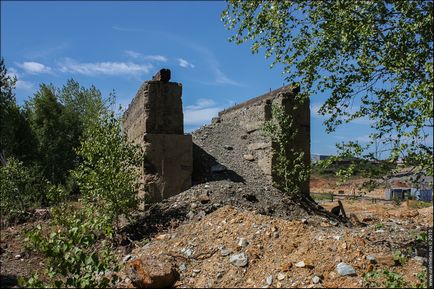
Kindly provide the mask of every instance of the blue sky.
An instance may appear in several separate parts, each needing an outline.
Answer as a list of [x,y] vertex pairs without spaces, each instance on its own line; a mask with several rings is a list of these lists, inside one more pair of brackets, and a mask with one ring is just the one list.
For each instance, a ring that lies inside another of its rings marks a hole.
[[[40,83],[51,83],[59,88],[71,77],[86,87],[94,84],[105,96],[115,89],[120,104],[126,107],[133,97],[143,81],[150,79],[161,68],[169,68],[172,72],[172,81],[183,83],[183,98],[185,127],[188,132],[208,123],[220,110],[280,87],[285,83],[279,65],[270,70],[270,60],[265,59],[264,54],[251,54],[248,44],[237,45],[228,41],[231,32],[226,30],[220,19],[220,14],[226,6],[225,2],[65,2],[7,2],[1,1],[1,56],[5,58],[8,71],[18,77],[16,92],[17,102],[21,104],[38,89]],[[335,143],[350,140],[366,141],[370,132],[369,121],[363,119],[340,128],[332,134],[326,134],[322,122],[326,119],[316,113],[326,96],[317,95],[311,98],[311,153],[335,154]]]

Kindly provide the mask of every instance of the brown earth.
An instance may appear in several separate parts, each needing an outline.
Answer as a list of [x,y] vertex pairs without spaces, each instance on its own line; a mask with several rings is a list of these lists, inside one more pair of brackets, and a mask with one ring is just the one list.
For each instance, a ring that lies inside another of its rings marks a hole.
[[[422,271],[426,268],[414,258],[415,236],[426,229],[426,225],[432,224],[432,207],[427,209],[408,209],[404,207],[391,208],[392,215],[382,214],[381,204],[377,204],[370,218],[364,217],[350,206],[345,207],[349,213],[358,213],[361,219],[368,220],[365,227],[358,227],[335,226],[325,219],[320,225],[313,225],[308,217],[305,224],[300,220],[290,221],[238,210],[230,206],[225,206],[208,215],[199,221],[184,224],[177,228],[155,236],[149,244],[134,249],[131,254],[133,259],[148,255],[157,256],[161,254],[172,257],[180,273],[180,279],[174,287],[261,287],[267,285],[266,278],[271,275],[272,279],[271,287],[363,287],[363,274],[373,269],[387,268],[402,275],[409,284],[418,284],[415,274]],[[221,248],[229,249],[232,254],[246,252],[249,261],[247,267],[236,267],[229,262],[229,256],[222,256]],[[340,262],[344,262],[356,269],[357,276],[340,276],[336,271],[336,265]],[[406,252],[408,260],[403,266],[394,266],[393,253],[398,250]],[[366,258],[367,255],[374,255],[379,263],[372,266]],[[245,238],[249,244],[245,247],[238,246],[239,238]],[[313,284],[312,280],[313,276],[321,276],[320,284]],[[302,260],[307,265],[303,268],[299,268],[294,265]],[[126,287],[133,287],[127,280],[122,285]],[[427,216],[428,209],[431,209],[431,215]],[[382,230],[377,229],[380,222]],[[410,213],[415,217],[408,217]],[[186,253],[190,249],[190,255]]]

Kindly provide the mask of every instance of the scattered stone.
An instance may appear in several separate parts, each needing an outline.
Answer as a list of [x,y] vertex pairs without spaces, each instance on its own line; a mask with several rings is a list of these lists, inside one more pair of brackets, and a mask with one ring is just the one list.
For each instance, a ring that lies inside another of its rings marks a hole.
[[338,222],[331,220],[329,221],[330,225],[335,226],[339,225],[338,224]]
[[202,194],[198,197],[198,199],[202,204],[210,203],[208,202],[210,202],[210,198],[209,197],[206,193]]
[[211,168],[211,173],[218,173],[226,171],[227,169],[224,165],[218,164],[214,165]]
[[233,147],[229,145],[224,145],[224,148],[227,150],[233,150]]
[[366,256],[366,260],[367,260],[372,264],[376,264],[377,262],[376,257],[373,255],[368,255]]
[[356,271],[355,270],[352,266],[347,264],[343,262],[337,264],[336,269],[339,275],[344,276],[349,276],[356,275]]
[[194,215],[193,211],[189,211],[187,215],[186,215],[188,219],[191,219],[189,220],[193,219]]
[[130,254],[126,255],[123,259],[123,263],[125,263],[131,259],[133,257],[131,256],[133,255]]
[[289,263],[285,263],[281,265],[281,271],[286,272],[290,270],[293,266],[293,263],[291,262],[287,262]]
[[378,229],[380,230],[376,230],[375,233],[379,233],[377,234],[383,233],[386,231],[382,229]]
[[247,154],[243,155],[243,158],[248,161],[254,161],[255,159],[253,155],[251,154]]
[[189,248],[184,248],[181,250],[181,254],[182,253],[187,257],[191,257],[193,254],[193,249]]
[[172,287],[179,278],[179,274],[176,270],[174,265],[169,257],[164,255],[154,256],[147,255],[140,258],[130,261],[126,269],[127,270],[127,274],[134,286],[142,288],[165,288]]
[[199,219],[201,219],[205,217],[206,216],[206,212],[202,210],[200,211],[199,211],[197,215]]
[[308,223],[307,219],[303,218],[302,220],[301,218],[301,223],[303,224],[307,224]]
[[187,270],[187,265],[185,263],[181,263],[178,268],[179,268],[180,271],[183,272]]
[[295,264],[295,266],[299,268],[304,268],[306,265],[304,261],[301,261]]
[[314,284],[318,284],[321,280],[320,277],[316,276],[315,275],[312,279],[312,281]]
[[230,263],[238,267],[245,267],[248,263],[248,259],[247,255],[243,252],[243,253],[231,255],[230,258]]
[[201,272],[201,269],[194,269],[192,270],[194,274],[195,272],[196,274]]
[[15,254],[15,259],[20,259],[21,257],[20,253],[19,255],[18,253],[16,256]]
[[412,259],[421,264],[423,264],[427,263],[427,258],[419,256],[416,256]]
[[216,274],[216,278],[222,278],[224,274],[223,272],[219,272]]
[[239,246],[243,248],[247,246],[248,245],[248,241],[244,238],[240,238],[238,243],[238,247]]
[[273,232],[273,237],[275,238],[279,238],[280,234],[279,236],[279,232],[275,231],[277,232]]
[[232,251],[223,247],[220,251],[221,255],[223,256],[227,256],[231,254],[232,252]]
[[279,274],[278,272],[277,279],[277,280],[281,281],[285,279],[286,275],[284,273],[280,272]]
[[266,278],[266,283],[268,286],[272,286],[271,285],[273,281],[273,277],[274,276],[270,275]]

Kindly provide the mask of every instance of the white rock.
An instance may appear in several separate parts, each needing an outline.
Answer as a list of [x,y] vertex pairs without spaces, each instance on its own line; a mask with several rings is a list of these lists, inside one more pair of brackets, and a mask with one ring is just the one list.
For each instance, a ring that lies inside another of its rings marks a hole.
[[266,279],[266,283],[269,287],[272,283],[273,281],[273,276],[271,275],[269,275]]
[[366,261],[367,259],[370,263],[375,264],[376,262],[376,257],[372,255],[367,255],[366,257]]
[[240,238],[238,244],[238,246],[242,247],[246,247],[248,245],[248,241],[244,238]]
[[281,281],[285,279],[286,275],[284,273],[280,272],[279,274],[278,272],[277,278],[280,282]]
[[305,262],[303,261],[301,261],[297,263],[296,262],[295,266],[301,268],[305,267]]
[[248,259],[247,255],[243,252],[243,253],[231,255],[230,258],[230,263],[238,267],[245,267],[248,263]]
[[254,161],[255,159],[253,155],[251,154],[247,154],[243,155],[243,158],[248,161]]
[[132,258],[132,255],[129,254],[127,255],[123,258],[123,263],[125,263]]
[[315,275],[312,279],[312,281],[314,284],[318,284],[320,281],[321,280],[320,277],[316,276]]
[[347,276],[356,275],[356,271],[355,270],[352,266],[347,264],[343,262],[337,264],[336,269],[338,273],[342,276]]

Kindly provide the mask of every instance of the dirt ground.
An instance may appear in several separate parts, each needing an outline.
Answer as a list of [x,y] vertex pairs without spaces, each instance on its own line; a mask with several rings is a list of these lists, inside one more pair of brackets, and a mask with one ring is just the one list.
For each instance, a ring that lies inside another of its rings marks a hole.
[[[178,287],[276,287],[288,288],[303,287],[312,288],[363,287],[363,274],[371,270],[387,268],[402,275],[408,284],[418,285],[416,274],[426,269],[414,255],[414,239],[417,234],[426,230],[426,226],[432,226],[432,207],[423,209],[415,209],[404,207],[385,207],[381,204],[362,204],[372,208],[365,214],[361,204],[346,203],[347,212],[357,214],[361,220],[365,220],[366,226],[349,227],[336,226],[325,219],[320,226],[310,224],[310,220],[287,220],[241,211],[229,206],[219,209],[199,221],[182,225],[178,228],[155,236],[149,244],[132,250],[133,258],[149,254],[155,255],[164,254],[172,256],[178,267],[182,278],[174,285]],[[229,250],[232,254],[245,252],[248,257],[248,266],[238,267],[231,264],[228,256],[222,256],[222,248]],[[352,266],[356,272],[356,276],[340,276],[336,271],[336,264],[344,262]],[[398,249],[405,253],[407,261],[401,266],[394,266],[393,255]],[[377,264],[373,265],[365,258],[372,254],[377,260]],[[248,241],[245,247],[239,246],[240,237]],[[312,279],[316,275],[322,281],[315,285]],[[294,265],[302,260],[306,265],[301,268]],[[128,280],[121,285],[127,287],[132,287]],[[190,249],[191,257],[185,254]]]
[[[261,214],[254,210],[244,210],[230,205],[222,204],[208,213],[201,213],[201,210],[193,210],[194,214],[174,225],[156,228],[146,237],[149,241],[144,247],[139,239],[129,245],[129,251],[120,246],[116,251],[120,263],[126,255],[131,255],[132,259],[148,254],[155,255],[164,254],[172,256],[181,277],[174,287],[308,287],[364,287],[363,275],[370,270],[387,268],[402,275],[405,281],[414,285],[419,282],[415,275],[426,268],[415,255],[423,255],[424,249],[417,246],[415,239],[417,235],[426,231],[433,223],[432,207],[419,209],[405,202],[398,206],[392,203],[376,202],[361,200],[342,200],[347,215],[355,214],[362,224],[357,226],[338,225],[332,221],[315,215],[303,214],[297,215],[291,219]],[[1,231],[1,287],[15,286],[18,276],[29,276],[32,272],[43,269],[46,265],[43,257],[33,252],[26,251],[24,247],[24,231],[39,223],[46,224],[46,219],[10,227]],[[244,252],[248,258],[248,265],[244,267],[233,266],[229,261],[230,255]],[[344,262],[352,266],[356,272],[356,276],[339,276],[336,270],[336,264]],[[191,198],[183,201],[196,208],[214,203],[206,201],[204,205],[200,201],[204,194],[197,193],[188,195]],[[398,250],[404,253],[407,261],[401,266],[394,266],[393,255]],[[118,286],[132,287],[128,276],[124,273]],[[337,202],[326,202],[321,205],[328,210],[337,205]],[[372,254],[377,260],[377,264],[370,265],[370,261],[365,258]],[[240,238],[245,238],[248,244],[244,247],[238,245]],[[315,285],[311,279],[317,275],[320,281]],[[305,263],[304,268],[294,265],[301,261]],[[222,249],[230,253],[226,256],[222,256]],[[179,206],[179,202],[171,202],[172,206]],[[192,253],[188,256],[184,253],[188,251]],[[192,196],[198,197],[195,202]]]

